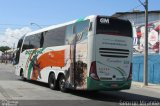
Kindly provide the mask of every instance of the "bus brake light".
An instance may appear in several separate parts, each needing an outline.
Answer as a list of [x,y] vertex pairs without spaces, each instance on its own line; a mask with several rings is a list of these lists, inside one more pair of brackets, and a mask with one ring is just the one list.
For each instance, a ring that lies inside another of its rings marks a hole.
[[96,61],[94,61],[91,63],[90,72],[90,77],[96,80],[99,80],[99,78],[97,74],[96,63]]

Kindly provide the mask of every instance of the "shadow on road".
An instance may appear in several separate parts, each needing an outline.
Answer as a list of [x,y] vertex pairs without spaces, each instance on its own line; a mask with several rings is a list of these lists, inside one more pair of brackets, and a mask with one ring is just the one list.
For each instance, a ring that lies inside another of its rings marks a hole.
[[158,101],[160,104],[160,100],[159,98],[151,97],[143,95],[130,93],[121,91],[104,91],[98,92],[82,91],[74,91],[70,93],[73,95],[79,96],[87,98],[94,100],[105,101],[112,101],[116,102],[125,101],[134,101],[139,103],[142,102],[146,102],[153,101],[151,102]]
[[[139,103],[140,102],[146,101],[144,102],[153,101],[158,101],[160,104],[160,100],[159,98],[151,97],[139,94],[129,93],[127,91],[123,92],[125,91],[102,91],[98,92],[90,91],[82,91],[76,90],[78,91],[70,90],[69,90],[68,94],[69,92],[72,96],[73,95],[89,99],[94,100],[102,101],[111,102],[115,102],[119,103],[121,101],[134,101]],[[32,84],[35,84],[39,86],[45,87],[49,89],[49,88],[48,84],[40,82],[34,81],[33,81],[27,80],[29,81],[25,81]]]
[[25,80],[25,81],[19,78],[18,80],[21,81],[27,82],[33,84],[44,87],[49,88],[49,85],[46,83],[36,81],[30,80]]

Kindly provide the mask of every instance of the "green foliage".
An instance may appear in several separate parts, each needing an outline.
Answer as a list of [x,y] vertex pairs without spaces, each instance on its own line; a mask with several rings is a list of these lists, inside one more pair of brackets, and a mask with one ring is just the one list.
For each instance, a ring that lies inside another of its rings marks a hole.
[[5,51],[11,49],[10,47],[6,46],[1,46],[0,49],[0,51],[4,52]]

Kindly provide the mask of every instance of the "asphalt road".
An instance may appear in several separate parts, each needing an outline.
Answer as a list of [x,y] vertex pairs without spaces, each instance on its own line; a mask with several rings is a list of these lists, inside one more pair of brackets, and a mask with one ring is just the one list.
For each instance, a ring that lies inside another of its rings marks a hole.
[[47,84],[33,81],[22,81],[19,77],[14,75],[14,67],[10,64],[0,64],[0,105],[5,106],[84,106],[130,106],[141,105],[141,106],[145,105],[149,105],[150,106],[149,104],[150,102],[152,106],[156,105],[160,106],[160,92],[155,91],[147,88],[142,88],[134,86],[129,90],[117,91],[108,91],[96,92],[76,91],[70,91],[69,93],[65,93],[58,91],[49,89]]

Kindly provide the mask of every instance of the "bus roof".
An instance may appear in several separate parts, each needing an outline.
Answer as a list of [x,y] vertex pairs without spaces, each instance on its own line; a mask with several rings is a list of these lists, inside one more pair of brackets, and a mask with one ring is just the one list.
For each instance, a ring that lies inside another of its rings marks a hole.
[[29,36],[35,34],[43,32],[57,28],[65,26],[71,24],[84,20],[95,18],[97,15],[93,15],[83,18],[78,19],[68,22],[62,24],[54,25],[44,28],[31,32],[28,33],[24,36]]

